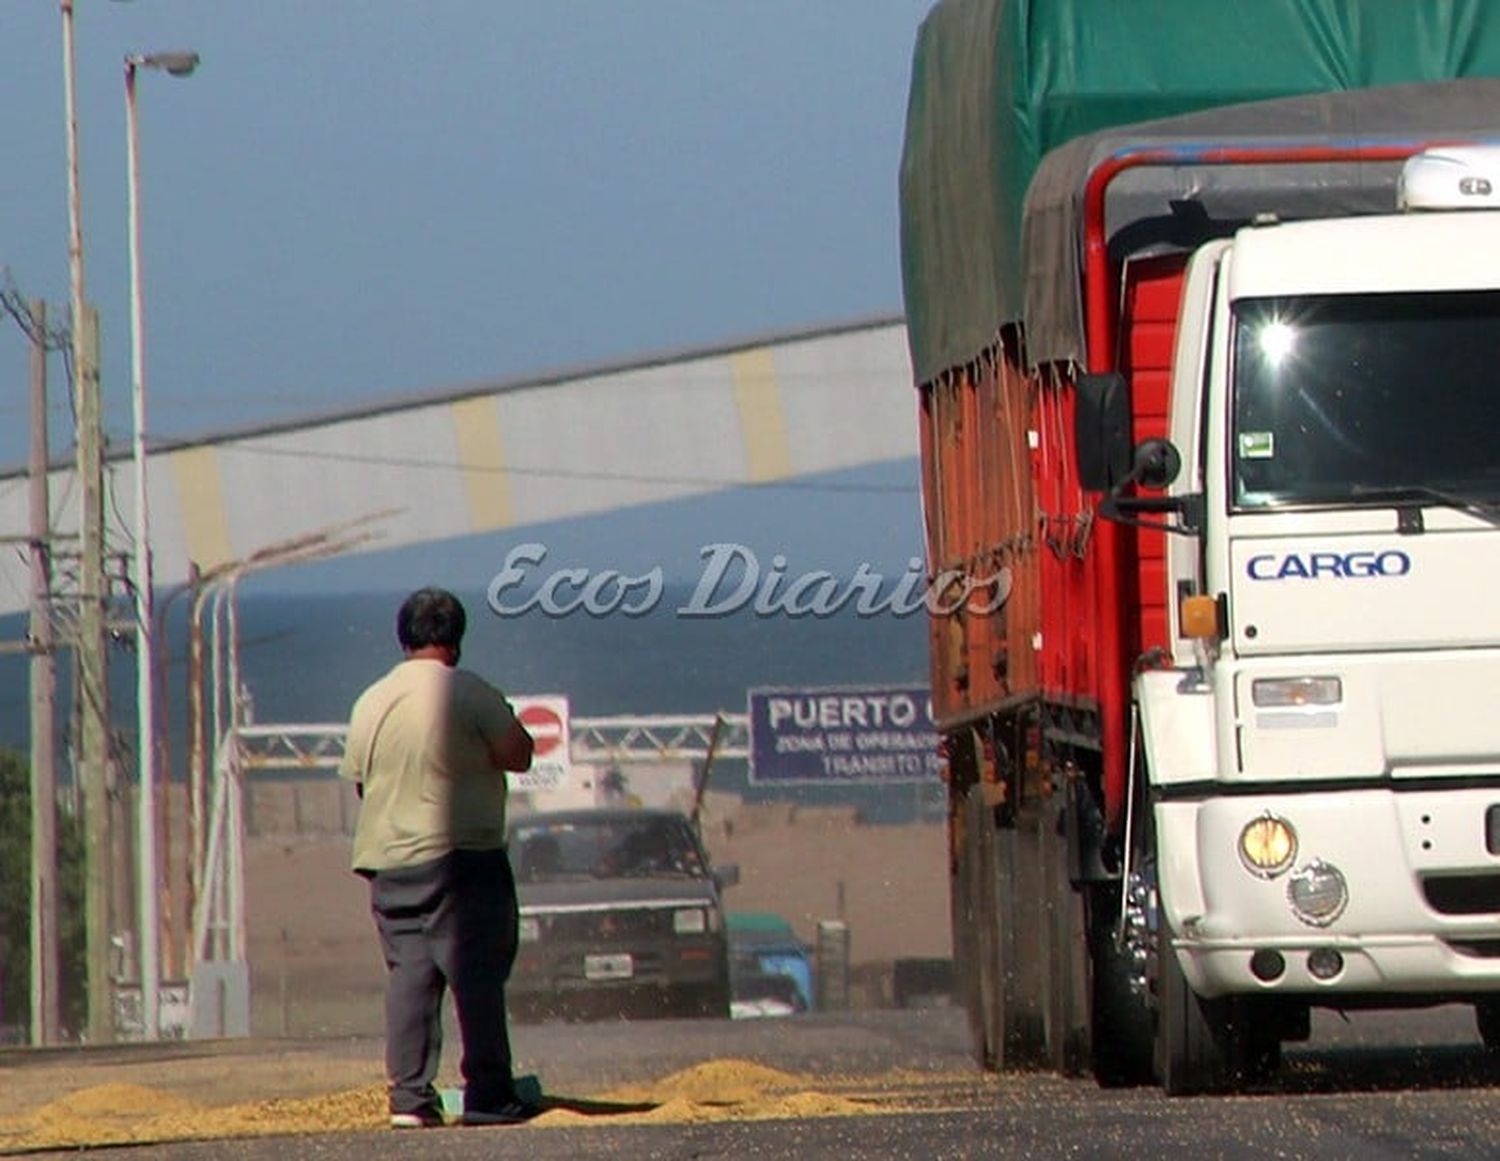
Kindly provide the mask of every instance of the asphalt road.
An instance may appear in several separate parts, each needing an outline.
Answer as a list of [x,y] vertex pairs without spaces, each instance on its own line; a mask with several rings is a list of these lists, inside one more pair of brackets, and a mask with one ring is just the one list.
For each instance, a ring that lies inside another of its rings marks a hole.
[[1197,1158],[1492,1158],[1500,1155],[1500,1068],[1480,1047],[1467,1009],[1449,1008],[1428,1012],[1315,1017],[1314,1041],[1289,1048],[1282,1076],[1266,1091],[1235,1097],[1168,1099],[1155,1089],[1102,1091],[1092,1081],[1037,1074],[985,1077],[969,1063],[961,1014],[950,1010],[857,1013],[758,1021],[668,1021],[621,1024],[521,1026],[515,1033],[518,1061],[541,1077],[548,1093],[585,1093],[718,1057],[749,1060],[816,1077],[820,1090],[858,1095],[870,1114],[773,1120],[674,1124],[610,1124],[607,1115],[580,1127],[452,1128],[398,1133],[387,1131],[165,1145],[131,1149],[132,1157],[284,1161],[289,1156],[355,1161],[441,1156],[459,1159],[484,1157],[653,1159],[766,1158],[1192,1157]]

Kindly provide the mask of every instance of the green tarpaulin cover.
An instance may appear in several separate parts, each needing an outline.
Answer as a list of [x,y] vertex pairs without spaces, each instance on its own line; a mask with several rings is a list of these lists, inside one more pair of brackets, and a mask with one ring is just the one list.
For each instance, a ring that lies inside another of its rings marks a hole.
[[[1054,317],[1034,335],[1026,302],[1052,301],[1065,316],[1077,294],[1076,263],[1057,264],[1057,246],[1022,247],[1022,219],[1027,191],[1045,154],[1066,143],[1116,127],[1146,122],[1155,140],[1204,139],[1220,129],[1241,139],[1280,134],[1398,133],[1447,127],[1457,105],[1456,130],[1500,135],[1500,86],[1471,87],[1459,97],[1414,88],[1410,96],[1266,106],[1269,113],[1179,118],[1181,114],[1248,102],[1464,77],[1500,77],[1500,2],[1482,0],[943,0],[924,21],[915,50],[901,175],[901,240],[906,313],[915,377],[921,383],[972,360],[993,344],[1003,323],[1027,318],[1031,360],[1081,357],[1081,337],[1067,318]],[[1026,279],[1071,280],[1072,285],[1028,289]],[[1084,141],[1073,148],[1080,157],[1096,152]],[[1044,256],[1046,269],[1026,269]]]

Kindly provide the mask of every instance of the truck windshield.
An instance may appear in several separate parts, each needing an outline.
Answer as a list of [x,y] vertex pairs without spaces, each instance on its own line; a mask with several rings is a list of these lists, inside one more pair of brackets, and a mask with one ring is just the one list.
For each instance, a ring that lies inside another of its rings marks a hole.
[[1407,502],[1485,510],[1500,499],[1500,458],[1495,433],[1500,426],[1500,291],[1467,291],[1249,299],[1235,303],[1232,459],[1234,505],[1240,510],[1309,504],[1368,506]]

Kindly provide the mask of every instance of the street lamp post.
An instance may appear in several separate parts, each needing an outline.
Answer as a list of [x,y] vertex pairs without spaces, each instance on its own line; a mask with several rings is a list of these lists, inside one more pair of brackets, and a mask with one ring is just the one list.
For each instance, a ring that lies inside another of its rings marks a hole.
[[[207,796],[211,752],[216,752],[223,739],[218,619],[219,591],[231,578],[266,568],[318,559],[351,551],[379,536],[362,528],[395,514],[395,510],[383,510],[260,548],[243,558],[220,563],[202,572],[192,565],[191,600],[188,616],[188,710],[190,741],[188,768],[188,863],[185,911],[190,918],[198,914],[198,892],[205,884],[208,833]],[[211,599],[213,618],[211,636],[212,678],[205,672],[204,609]],[[200,944],[195,923],[185,964],[191,972]],[[212,681],[213,729],[211,741],[207,687]]]
[[147,481],[146,428],[146,395],[140,221],[138,126],[135,79],[139,68],[157,69],[182,78],[194,72],[200,59],[195,52],[167,52],[125,56],[124,74],[127,129],[128,207],[132,373],[133,454],[135,473],[134,569],[133,584],[136,599],[138,740],[137,869],[141,1011],[145,1039],[154,1041],[160,1037],[160,974],[158,868],[155,813],[156,783],[156,740],[154,694],[154,606]]

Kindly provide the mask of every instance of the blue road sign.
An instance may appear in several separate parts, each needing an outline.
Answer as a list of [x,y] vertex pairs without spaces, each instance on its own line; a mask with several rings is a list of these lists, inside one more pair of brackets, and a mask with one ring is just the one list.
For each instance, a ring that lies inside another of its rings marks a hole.
[[942,764],[927,686],[856,686],[806,689],[760,688],[748,691],[748,712],[750,727],[750,782],[759,785],[812,784],[826,785],[929,781],[941,777]]

